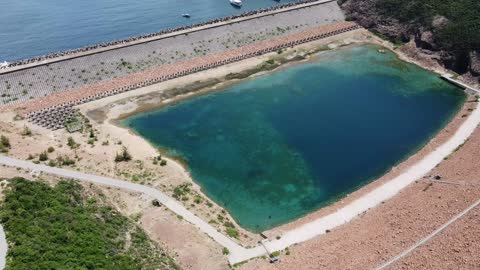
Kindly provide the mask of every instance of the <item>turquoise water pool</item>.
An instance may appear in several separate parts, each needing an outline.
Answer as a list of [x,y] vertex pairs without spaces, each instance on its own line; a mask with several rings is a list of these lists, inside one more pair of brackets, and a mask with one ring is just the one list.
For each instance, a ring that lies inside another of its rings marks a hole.
[[262,231],[298,218],[321,207],[358,188],[381,175],[425,144],[434,134],[442,128],[461,106],[465,98],[464,93],[421,68],[401,61],[391,52],[380,54],[375,46],[358,46],[325,53],[309,63],[303,63],[233,85],[222,91],[201,96],[151,112],[140,114],[124,120],[122,124],[133,129],[156,146],[167,149],[168,154],[184,160],[194,179],[208,196],[226,208],[241,226],[255,232]]

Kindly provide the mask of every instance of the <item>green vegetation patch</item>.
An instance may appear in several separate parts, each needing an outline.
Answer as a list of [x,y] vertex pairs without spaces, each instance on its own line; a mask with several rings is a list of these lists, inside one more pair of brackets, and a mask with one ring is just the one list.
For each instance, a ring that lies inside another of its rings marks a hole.
[[0,221],[4,226],[9,244],[6,270],[67,269],[153,269],[179,269],[172,259],[145,235],[142,229],[136,226],[133,221],[125,217],[110,207],[99,202],[97,198],[87,197],[80,185],[70,181],[61,181],[53,188],[42,182],[31,182],[21,178],[10,179],[9,187],[5,192],[5,200],[0,209]]
[[433,28],[434,23],[436,16],[444,16],[447,20],[445,26],[440,29],[437,37],[440,43],[444,47],[456,51],[468,51],[480,48],[480,5],[478,0],[377,0],[377,8],[386,16],[395,18],[405,23],[414,24],[418,24],[428,28]]

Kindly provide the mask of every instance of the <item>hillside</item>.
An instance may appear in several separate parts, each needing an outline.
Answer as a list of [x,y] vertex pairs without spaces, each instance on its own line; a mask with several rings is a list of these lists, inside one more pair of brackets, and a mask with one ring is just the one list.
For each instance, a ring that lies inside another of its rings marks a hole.
[[347,15],[347,19],[356,21],[364,27],[396,42],[405,43],[413,40],[419,49],[431,55],[446,67],[461,74],[470,74],[474,76],[480,76],[480,1],[476,0],[339,0],[340,5]]
[[8,188],[5,192],[5,199],[0,208],[0,221],[4,226],[9,244],[6,269],[24,270],[47,269],[69,269],[156,270],[179,269],[173,260],[157,245],[148,238],[142,229],[135,225],[133,221],[123,216],[102,201],[102,196],[89,196],[80,185],[73,182],[61,181],[54,188],[42,182],[33,182],[20,178],[11,179]]

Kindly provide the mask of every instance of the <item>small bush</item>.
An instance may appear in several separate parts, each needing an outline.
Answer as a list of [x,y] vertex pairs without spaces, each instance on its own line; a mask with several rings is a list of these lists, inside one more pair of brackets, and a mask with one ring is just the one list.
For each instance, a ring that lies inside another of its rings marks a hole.
[[49,148],[48,146],[47,152],[49,153],[53,153],[55,151],[54,147],[50,146]]
[[198,204],[202,203],[202,199],[198,194],[196,197],[195,195],[194,201],[197,205]]
[[126,162],[131,160],[132,158],[132,157],[128,151],[126,147],[123,147],[123,149],[121,153],[117,153],[116,157],[115,158],[115,162],[121,162],[125,161]]
[[167,165],[167,161],[163,159],[160,161],[160,165],[163,166]]
[[227,220],[224,224],[225,227],[230,228],[235,228],[234,224],[232,222],[228,221]]
[[72,137],[68,137],[67,141],[67,145],[72,149],[74,149],[78,148],[79,144],[78,145]]
[[272,257],[277,257],[281,254],[280,253],[279,251],[274,251],[276,252],[273,252],[269,255]]
[[223,255],[228,255],[230,253],[228,249],[229,248],[224,247],[222,251]]
[[11,145],[9,140],[8,137],[7,137],[3,135],[1,135],[0,138],[0,143],[3,147],[7,148],[11,148]]
[[48,155],[46,151],[45,151],[41,153],[40,153],[39,157],[39,161],[44,161],[48,160]]
[[26,136],[30,136],[32,135],[32,131],[26,126],[24,126],[24,128],[21,134],[21,135]]
[[230,237],[238,239],[239,235],[239,233],[236,229],[228,227],[226,230],[227,235]]
[[24,119],[21,115],[17,114],[16,114],[13,119],[15,121],[19,121]]
[[61,157],[63,156],[58,156],[56,160],[57,160],[57,164],[63,166],[67,166],[74,165],[75,163],[75,161],[71,159],[67,156]]

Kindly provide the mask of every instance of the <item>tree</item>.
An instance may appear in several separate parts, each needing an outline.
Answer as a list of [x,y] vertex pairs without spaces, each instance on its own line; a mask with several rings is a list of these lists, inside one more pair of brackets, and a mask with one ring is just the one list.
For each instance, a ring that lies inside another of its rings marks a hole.
[[132,158],[132,157],[128,151],[126,147],[123,147],[122,152],[117,154],[115,157],[115,162],[121,162],[125,161],[126,162],[131,160]]

